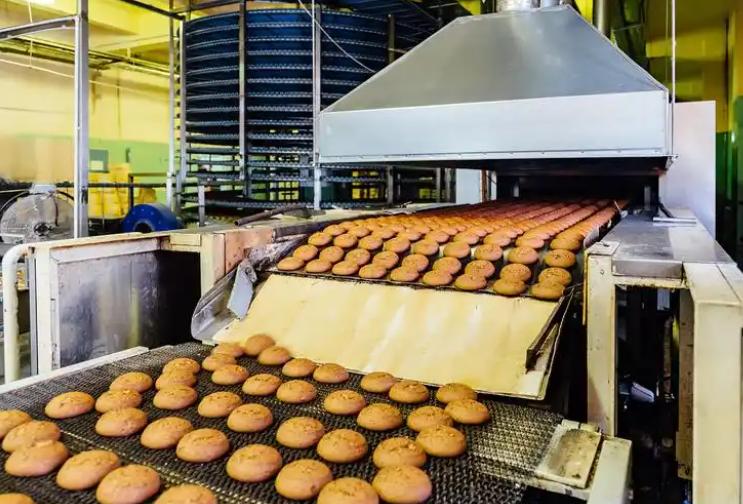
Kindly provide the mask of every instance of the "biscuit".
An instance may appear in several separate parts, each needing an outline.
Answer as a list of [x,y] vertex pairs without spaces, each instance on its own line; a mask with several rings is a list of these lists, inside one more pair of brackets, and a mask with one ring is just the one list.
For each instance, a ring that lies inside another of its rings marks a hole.
[[526,265],[531,265],[535,263],[539,260],[539,254],[533,248],[527,247],[515,247],[509,251],[507,258],[509,263],[521,264]]
[[121,390],[123,389],[134,390],[141,393],[146,391],[153,387],[153,379],[148,375],[141,372],[128,372],[117,377],[111,384],[109,388],[111,390]]
[[181,371],[185,370],[189,371],[194,374],[198,373],[202,369],[199,363],[193,359],[189,358],[182,358],[184,357],[174,359],[165,364],[162,372],[165,373],[171,371]]
[[357,392],[352,390],[339,390],[331,393],[326,396],[323,402],[323,406],[325,410],[333,414],[340,415],[355,415],[366,406],[366,402],[363,396]]
[[398,282],[413,282],[418,279],[419,273],[417,270],[409,267],[402,266],[392,270],[390,274],[390,280]]
[[370,252],[375,251],[381,248],[383,244],[383,240],[378,236],[371,235],[360,239],[358,243],[358,247],[362,249],[369,250]]
[[226,466],[226,473],[232,478],[238,481],[252,483],[256,483],[265,481],[273,477],[280,469],[283,464],[283,460],[281,454],[273,447],[261,444],[250,444],[235,451],[228,460]]
[[463,242],[469,246],[476,245],[480,241],[480,237],[476,234],[472,232],[468,231],[464,231],[456,234],[452,239],[453,242]]
[[500,247],[504,247],[508,246],[511,242],[511,238],[499,232],[495,232],[488,235],[482,240],[485,245],[496,245]]
[[317,504],[379,504],[379,498],[373,487],[367,482],[361,479],[353,477],[344,477],[332,481],[324,486],[317,498]]
[[487,284],[487,280],[483,277],[476,274],[465,273],[456,278],[454,285],[457,289],[465,291],[472,291],[479,290],[485,288]]
[[372,236],[379,238],[383,240],[388,240],[395,236],[396,232],[392,229],[388,227],[379,227],[372,232]]
[[168,489],[160,495],[154,504],[217,504],[217,498],[210,490],[202,486],[190,484],[182,484]]
[[317,247],[323,247],[329,244],[333,240],[333,236],[327,233],[321,232],[316,232],[311,235],[308,239],[308,243]]
[[277,269],[281,271],[296,271],[304,267],[305,262],[299,258],[293,257],[286,257],[279,261],[277,265]]
[[235,358],[243,357],[245,351],[239,343],[229,342],[220,343],[212,349],[212,354],[224,354],[229,355]]
[[433,230],[426,234],[424,238],[427,240],[433,241],[439,244],[445,243],[449,241],[450,235],[440,230]]
[[285,347],[275,345],[265,349],[259,354],[257,359],[260,364],[274,366],[283,365],[292,358],[290,353]]
[[411,249],[414,254],[419,254],[428,257],[438,254],[440,247],[438,242],[428,239],[424,239],[413,244]]
[[372,486],[382,500],[390,504],[416,504],[424,502],[431,496],[432,490],[432,484],[427,474],[422,470],[413,466],[388,466],[379,470],[372,482]]
[[448,383],[438,389],[435,396],[438,401],[446,404],[459,399],[477,399],[477,394],[470,386],[460,383]]
[[145,447],[151,449],[161,449],[172,448],[176,446],[182,437],[193,430],[193,425],[188,420],[178,417],[164,417],[149,424],[142,433],[140,439],[140,443]]
[[444,257],[435,261],[432,266],[432,269],[436,271],[442,271],[447,273],[451,275],[456,275],[462,268],[462,264],[458,259],[451,257]]
[[543,239],[533,236],[521,236],[516,240],[515,244],[519,247],[526,247],[534,249],[539,249],[543,248],[545,244]]
[[501,259],[503,254],[502,250],[500,246],[496,244],[484,244],[477,247],[474,252],[474,257],[476,260],[493,261],[491,262],[497,261]]
[[389,404],[383,403],[372,403],[361,410],[357,417],[357,425],[373,431],[385,431],[395,429],[401,426],[403,422],[403,416],[399,409]]
[[409,250],[411,245],[409,240],[401,237],[396,237],[386,241],[383,246],[383,250],[395,253],[399,255],[404,253]]
[[544,255],[544,262],[547,266],[554,267],[558,267],[568,269],[573,267],[576,263],[576,257],[574,253],[568,250],[556,249],[558,250],[551,250]]
[[157,390],[161,390],[165,388],[170,388],[176,386],[185,386],[190,387],[194,385],[197,380],[196,375],[186,370],[181,370],[179,371],[170,371],[163,374],[158,377],[155,383],[155,387]]
[[379,443],[374,451],[372,459],[374,464],[379,468],[400,465],[408,465],[418,467],[422,467],[425,463],[427,459],[427,455],[421,446],[412,439],[407,437],[395,437],[386,439]]
[[457,423],[474,425],[484,423],[490,420],[490,412],[484,404],[469,398],[455,400],[448,403],[446,407],[445,412],[451,416]]
[[332,265],[342,260],[345,254],[344,249],[336,246],[330,246],[320,251],[319,259],[317,260],[326,261]]
[[159,409],[174,410],[178,410],[186,408],[194,404],[198,398],[197,392],[192,388],[185,386],[175,386],[160,390],[155,395],[153,399],[153,405]]
[[140,406],[142,401],[141,394],[133,390],[109,390],[99,396],[95,403],[95,408],[97,412],[104,413],[111,410],[131,407],[136,408]]
[[437,287],[449,285],[453,281],[453,277],[445,271],[439,270],[432,270],[425,273],[420,281],[426,285]]
[[583,245],[581,240],[577,237],[565,236],[559,236],[550,242],[550,249],[557,249],[568,250],[573,252],[577,252],[581,249]]
[[135,408],[124,408],[122,409],[112,410],[105,413],[99,417],[95,425],[95,431],[100,435],[108,437],[123,437],[131,435],[140,431],[144,428],[148,420],[147,414],[142,410]]
[[309,359],[303,358],[295,358],[285,363],[282,369],[282,374],[289,377],[296,378],[302,378],[311,375],[317,367],[316,363]]
[[292,256],[306,262],[313,260],[317,256],[319,251],[317,247],[311,244],[305,244],[298,247],[293,251]]
[[200,402],[197,409],[199,415],[209,418],[217,418],[226,417],[235,409],[242,404],[242,400],[238,395],[231,392],[223,391],[215,392],[204,397]]
[[532,286],[530,289],[530,295],[538,299],[547,300],[557,300],[561,298],[564,293],[565,289],[563,285],[556,282],[548,281],[540,281]]
[[75,417],[89,412],[93,410],[95,403],[95,399],[89,394],[77,391],[73,391],[60,394],[51,399],[46,405],[44,411],[47,417],[58,419],[63,419]]
[[344,249],[351,249],[355,247],[358,243],[358,238],[352,234],[345,233],[334,238],[333,244]]
[[212,372],[222,366],[236,363],[236,359],[230,355],[224,354],[211,354],[205,358],[202,362],[202,366],[204,370]]
[[364,266],[360,269],[358,273],[359,277],[367,279],[378,279],[382,278],[386,276],[387,272],[386,268],[380,264],[376,263],[372,263]]
[[495,267],[490,261],[477,259],[470,262],[466,265],[465,270],[465,274],[469,274],[482,277],[486,279],[492,277],[495,273]]
[[451,242],[444,246],[442,250],[443,257],[450,257],[458,259],[462,259],[469,258],[471,252],[470,247],[467,243],[461,242]]
[[254,403],[242,405],[233,410],[228,417],[227,422],[227,427],[231,430],[237,432],[259,432],[264,430],[270,426],[273,422],[273,415],[270,409],[263,405]]
[[363,266],[371,261],[371,254],[368,250],[359,248],[349,251],[345,256],[345,261],[350,261],[355,263],[359,266]]
[[426,401],[429,397],[428,389],[421,383],[409,380],[401,380],[392,386],[389,391],[389,398],[396,402],[413,404]]
[[531,270],[528,266],[521,264],[517,264],[509,264],[503,267],[500,272],[499,276],[501,279],[512,280],[517,280],[522,282],[526,282],[530,279],[532,274]]
[[332,269],[332,274],[340,276],[346,276],[355,275],[359,269],[359,265],[354,261],[344,260],[335,264]]
[[158,473],[149,467],[141,465],[128,465],[109,472],[101,481],[96,490],[96,499],[102,504],[137,504],[147,501],[159,491],[161,484]]
[[267,335],[263,334],[257,334],[250,337],[242,343],[243,349],[246,355],[253,357],[257,356],[264,350],[275,345],[274,339]]
[[5,472],[13,476],[26,477],[34,477],[48,474],[57,468],[69,457],[69,453],[66,447],[61,442],[57,441],[45,440],[29,446],[22,447],[12,452],[5,462]]
[[339,463],[348,463],[356,461],[364,457],[368,451],[368,443],[363,435],[353,430],[347,429],[336,429],[325,434],[320,440],[317,445],[317,452],[320,457],[328,462]]
[[360,383],[360,387],[367,392],[378,393],[387,393],[389,390],[397,381],[395,377],[389,373],[385,372],[372,372],[362,377]]
[[92,488],[98,484],[107,474],[120,466],[120,460],[117,454],[106,450],[90,450],[79,453],[68,459],[62,466],[56,476],[56,482],[58,486],[67,490],[78,491]]
[[17,493],[2,493],[0,496],[0,504],[35,504],[33,499],[25,494]]
[[353,235],[357,237],[358,238],[362,238],[367,236],[372,233],[369,229],[363,226],[355,225],[355,226],[348,228],[348,233]]
[[282,382],[279,377],[265,373],[261,373],[250,377],[245,381],[242,387],[242,390],[245,394],[259,396],[265,396],[274,394],[281,384]]
[[346,232],[345,228],[339,225],[335,224],[332,224],[323,229],[323,232],[327,233],[332,236],[335,237],[339,236],[345,233]]
[[344,367],[334,363],[327,363],[319,366],[313,371],[313,379],[321,383],[338,384],[347,381],[350,375]]
[[326,260],[320,259],[315,259],[307,263],[305,267],[305,271],[309,273],[325,273],[331,270],[333,265],[332,263]]
[[17,409],[9,410],[0,411],[0,439],[4,438],[7,433],[14,428],[20,425],[31,421],[32,417],[25,412]]
[[427,257],[421,254],[411,254],[402,259],[402,267],[410,268],[420,273],[426,270],[429,265],[429,261]]
[[284,466],[277,475],[275,482],[275,487],[277,492],[284,497],[295,500],[306,500],[311,499],[318,495],[322,488],[331,481],[333,477],[330,469],[323,463],[315,460],[307,459],[302,459],[290,463]]
[[317,390],[313,384],[303,380],[291,380],[280,385],[276,391],[276,398],[285,403],[296,404],[306,403],[315,399],[317,395]]
[[425,450],[427,454],[436,457],[456,457],[464,453],[466,449],[466,440],[464,434],[452,427],[444,425],[436,425],[422,430],[416,438],[416,442]]
[[2,449],[7,452],[12,452],[22,447],[29,446],[42,441],[58,441],[61,436],[61,432],[57,425],[48,421],[42,421],[32,420],[18,425],[10,430],[3,439],[2,445]]
[[190,431],[181,438],[176,447],[176,456],[182,460],[189,462],[210,462],[221,457],[229,451],[230,445],[229,441],[225,434],[218,430],[207,428]]
[[572,275],[566,270],[562,268],[548,267],[540,272],[538,278],[539,282],[552,282],[560,284],[564,286],[569,286],[572,282]]
[[286,447],[299,449],[306,448],[316,445],[325,433],[325,429],[322,423],[317,419],[310,417],[293,417],[283,422],[279,427],[276,433],[276,439],[278,443]]
[[233,385],[244,382],[249,376],[248,370],[244,367],[236,364],[226,365],[220,367],[212,373],[211,380],[214,383],[218,385]]
[[372,262],[374,264],[378,264],[384,267],[388,270],[392,269],[398,264],[399,260],[399,256],[395,252],[387,251],[382,252],[378,253],[373,257]]
[[436,425],[444,425],[451,426],[453,425],[453,421],[450,415],[441,408],[434,406],[424,406],[414,410],[408,415],[406,425],[412,430],[418,432],[428,427]]

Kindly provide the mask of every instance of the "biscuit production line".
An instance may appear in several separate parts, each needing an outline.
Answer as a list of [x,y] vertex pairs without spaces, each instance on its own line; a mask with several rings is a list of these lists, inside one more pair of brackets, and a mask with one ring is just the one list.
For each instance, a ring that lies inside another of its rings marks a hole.
[[[314,161],[341,166],[447,166],[454,170],[478,170],[484,180],[478,203],[409,205],[391,208],[311,211],[293,205],[221,225],[152,233],[133,233],[16,245],[3,258],[3,279],[23,277],[24,283],[3,282],[3,383],[0,387],[0,491],[28,495],[34,502],[285,503],[291,502],[348,503],[587,503],[666,502],[668,493],[648,494],[649,481],[673,481],[681,503],[743,503],[743,352],[743,274],[690,209],[664,206],[659,186],[674,169],[674,97],[567,5],[523,9],[519,2],[500,2],[498,13],[456,19],[319,113]],[[27,342],[18,331],[18,289],[29,291],[31,332]],[[472,54],[485,54],[500,65],[485,65]],[[98,468],[82,477],[73,466]]]

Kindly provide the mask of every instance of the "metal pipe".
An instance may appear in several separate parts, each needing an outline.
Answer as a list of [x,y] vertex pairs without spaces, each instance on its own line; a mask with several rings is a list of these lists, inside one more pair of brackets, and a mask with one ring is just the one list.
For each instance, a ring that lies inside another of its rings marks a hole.
[[75,167],[74,178],[74,212],[73,216],[74,238],[88,236],[88,180],[89,158],[89,56],[88,52],[89,46],[88,0],[77,0],[77,13],[75,17],[75,51],[74,74],[75,102],[74,125],[74,163]]
[[[174,21],[172,17],[169,20],[169,37],[168,41],[169,51],[169,95],[168,99],[169,119],[169,144],[168,167],[166,181],[166,204],[171,210],[175,211],[174,187],[175,167],[175,68],[175,43],[174,39],[175,31]],[[169,0],[169,9],[173,10],[173,0]]]
[[4,374],[5,384],[20,379],[20,356],[18,310],[19,304],[17,286],[18,263],[21,258],[27,255],[31,247],[31,244],[20,244],[13,247],[4,254],[2,261],[2,283],[3,305],[3,328]]
[[675,107],[677,99],[677,68],[676,64],[677,52],[677,37],[676,0],[671,0],[671,37],[672,41],[671,46],[671,78],[672,82],[671,97],[671,123],[670,127],[671,131],[670,136],[670,144],[671,156],[675,155],[675,144],[674,140],[675,128]]
[[593,0],[593,22],[597,29],[608,38],[611,34],[610,17],[610,11],[609,0]]
[[252,197],[252,174],[247,162],[247,143],[246,120],[246,50],[247,38],[246,29],[247,25],[246,6],[246,0],[242,0],[239,7],[238,26],[239,43],[238,47],[239,63],[239,169],[241,177],[243,177],[243,195],[247,197]]
[[185,27],[184,22],[181,20],[178,32],[179,36],[179,78],[178,82],[179,88],[179,137],[180,159],[180,165],[176,179],[176,189],[175,193],[177,213],[180,213],[181,207],[181,195],[183,191],[183,184],[187,176],[187,159],[186,104],[187,100],[186,77],[186,56]]
[[321,43],[322,37],[317,25],[322,22],[320,7],[316,6],[315,0],[312,0],[312,97],[313,103],[312,107],[313,117],[313,158],[312,162],[313,168],[313,207],[317,210],[321,209],[322,191],[322,167],[319,160],[319,117],[321,109],[321,84],[322,80],[321,63],[321,54],[322,48]]
[[34,22],[22,25],[0,29],[0,41],[6,39],[13,38],[24,35],[57,29],[74,27],[76,23],[77,16],[68,16],[58,18]]

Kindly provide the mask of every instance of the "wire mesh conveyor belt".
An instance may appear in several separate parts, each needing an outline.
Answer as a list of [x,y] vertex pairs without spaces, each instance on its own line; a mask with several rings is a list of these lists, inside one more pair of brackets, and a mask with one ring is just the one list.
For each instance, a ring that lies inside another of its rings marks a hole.
[[[469,444],[466,454],[456,459],[430,458],[425,467],[433,483],[433,495],[428,502],[466,504],[488,502],[504,504],[521,502],[527,480],[540,460],[561,417],[547,411],[485,400],[493,420],[484,426],[463,427]],[[76,418],[56,421],[63,433],[62,440],[73,453],[94,448],[113,450],[119,454],[124,464],[132,463],[145,464],[157,470],[166,486],[188,482],[204,485],[215,493],[221,503],[290,503],[275,492],[272,481],[257,484],[241,483],[228,477],[224,469],[228,456],[211,463],[197,464],[182,461],[176,457],[175,450],[148,450],[140,445],[138,435],[121,438],[108,438],[97,435],[93,429],[99,414],[92,412]],[[320,420],[327,429],[352,428],[363,432],[372,449],[384,438],[415,434],[405,427],[385,434],[358,428],[353,417],[333,416],[322,409],[322,400],[329,392],[343,388],[359,389],[360,376],[354,374],[347,383],[336,385],[316,384],[319,394],[315,401],[302,405],[290,405],[280,402],[274,397],[246,397],[240,390],[240,386],[217,386],[210,381],[209,373],[201,372],[196,387],[201,397],[216,391],[229,390],[240,395],[248,402],[260,402],[271,409],[275,420],[271,427],[260,433],[235,433],[226,428],[226,419],[210,419],[199,416],[195,406],[176,412],[158,409],[152,406],[153,390],[144,393],[143,409],[151,421],[174,414],[188,419],[196,428],[209,427],[221,430],[229,437],[232,451],[247,444],[262,443],[278,447],[285,463],[302,458],[318,458],[313,449],[290,449],[279,446],[275,440],[276,430],[282,421],[295,416],[311,416]],[[148,353],[50,380],[0,395],[0,409],[22,409],[38,419],[44,418],[43,409],[46,401],[65,391],[78,390],[97,396],[106,390],[113,379],[124,372],[138,370],[156,377],[166,362],[176,357],[192,357],[200,360],[209,353],[210,348],[193,342],[176,346],[159,348]],[[0,491],[24,493],[45,504],[76,502],[95,504],[94,491],[72,492],[60,489],[55,483],[55,475],[33,478],[11,477],[3,471],[0,475]],[[347,464],[328,464],[336,478],[353,475],[371,481],[376,471],[368,455],[359,462]],[[244,357],[237,360],[253,374],[263,372],[279,374],[278,369],[259,365],[254,359]],[[384,396],[365,393],[368,401],[388,402]],[[396,405],[407,413],[416,406]],[[2,453],[0,460],[4,463],[8,454]]]

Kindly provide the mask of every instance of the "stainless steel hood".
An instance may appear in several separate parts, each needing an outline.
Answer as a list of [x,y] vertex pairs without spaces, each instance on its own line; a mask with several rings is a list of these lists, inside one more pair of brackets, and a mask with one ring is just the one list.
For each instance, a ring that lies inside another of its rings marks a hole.
[[459,18],[321,113],[318,138],[321,163],[468,161],[515,159],[606,158],[659,158],[671,155],[669,91],[629,58],[570,7],[564,6]]

